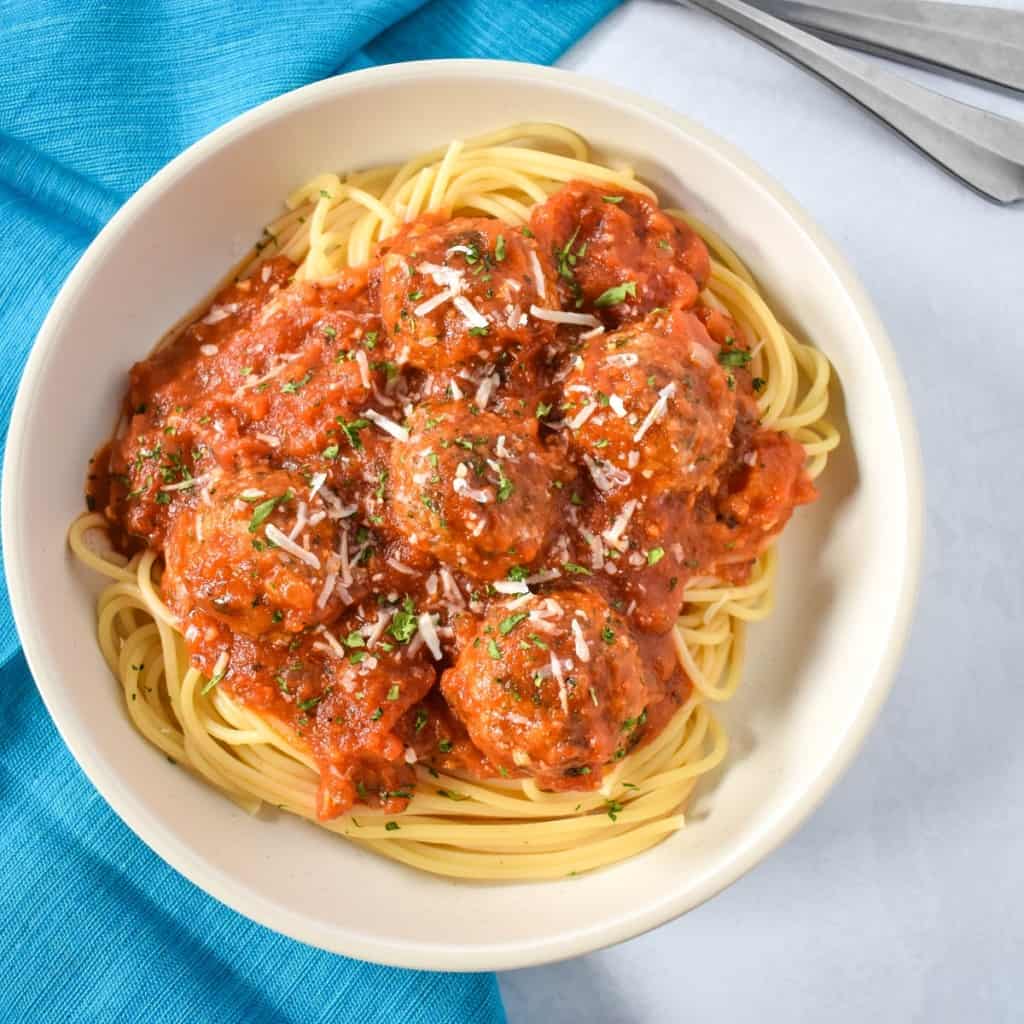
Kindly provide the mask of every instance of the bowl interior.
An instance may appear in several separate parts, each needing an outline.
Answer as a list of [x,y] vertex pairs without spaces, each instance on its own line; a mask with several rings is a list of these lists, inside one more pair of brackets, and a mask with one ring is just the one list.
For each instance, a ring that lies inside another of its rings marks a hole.
[[[852,277],[802,214],[748,162],[705,132],[609,88],[563,73],[514,65],[447,62],[379,69],[321,83],[260,108],[195,146],[140,192],[89,250],[62,293],[40,335],[19,397],[4,478],[4,538],[17,621],[37,681],[64,738],[100,790],[127,822],[167,860],[220,899],[273,928],[338,952],[408,966],[459,969],[518,966],[573,955],[637,933],[693,906],[733,880],[781,840],[813,808],[858,744],[884,695],[906,624],[916,573],[917,521],[916,451],[900,380],[880,327]],[[628,162],[668,201],[690,207],[737,246],[791,327],[826,351],[841,383],[833,397],[845,442],[821,482],[822,500],[797,514],[782,543],[777,610],[769,622],[755,627],[742,691],[723,713],[734,744],[725,769],[700,793],[688,828],[639,858],[597,873],[553,883],[506,885],[455,883],[416,873],[354,848],[336,837],[275,811],[253,818],[159,755],[132,728],[94,640],[93,579],[70,563],[65,530],[80,509],[86,461],[108,432],[129,368],[242,254],[291,189],[317,172],[398,160],[447,140],[522,120],[555,120],[582,132],[606,158]]]

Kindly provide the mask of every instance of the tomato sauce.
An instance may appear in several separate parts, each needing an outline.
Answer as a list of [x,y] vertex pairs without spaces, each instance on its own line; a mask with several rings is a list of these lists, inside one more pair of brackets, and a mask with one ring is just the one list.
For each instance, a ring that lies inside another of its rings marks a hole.
[[799,444],[759,424],[747,339],[727,316],[700,303],[710,263],[701,239],[646,198],[574,181],[537,208],[522,230],[486,218],[421,218],[381,245],[371,265],[319,284],[295,280],[296,266],[279,257],[222,290],[201,318],[131,371],[119,435],[92,461],[88,492],[127,547],[149,546],[165,558],[161,592],[180,621],[194,666],[309,749],[322,770],[318,813],[328,819],[361,802],[400,812],[417,788],[415,764],[474,777],[533,778],[550,790],[598,786],[602,769],[660,731],[691,689],[675,657],[670,633],[688,578],[713,574],[740,581],[798,504],[814,499]]

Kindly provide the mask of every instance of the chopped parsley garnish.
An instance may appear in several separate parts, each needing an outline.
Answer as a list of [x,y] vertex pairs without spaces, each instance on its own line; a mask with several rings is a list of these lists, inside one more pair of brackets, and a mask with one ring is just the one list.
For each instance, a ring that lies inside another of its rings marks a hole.
[[516,626],[527,618],[529,613],[521,612],[512,614],[501,620],[499,624],[499,632],[503,635],[508,635]]
[[487,641],[487,649],[489,657],[493,660],[500,660],[502,656],[502,652],[495,640],[492,638]]
[[383,715],[383,709],[379,707],[370,715],[371,721],[377,721],[381,719]]
[[487,326],[475,326],[468,329],[468,333],[472,336],[480,337],[488,335],[489,329]]
[[447,753],[451,752],[452,748],[452,744],[450,740],[446,739],[441,739],[438,744],[438,749],[443,753]]
[[548,415],[552,409],[552,405],[548,403],[538,402],[535,412],[536,418],[541,419]]
[[369,421],[363,418],[358,418],[351,421],[346,421],[341,417],[337,417],[337,421],[353,449],[358,451],[363,449],[363,445],[358,432],[371,426]]
[[647,553],[647,562],[649,566],[655,565],[663,558],[665,553],[663,547],[657,547],[650,549]]
[[400,696],[400,687],[397,683],[391,685],[388,690],[386,695],[388,701],[397,701]]
[[438,789],[437,792],[440,796],[456,801],[463,801],[471,799],[468,795],[453,790],[445,789]]
[[417,712],[414,724],[414,729],[415,733],[419,733],[427,724],[429,717],[427,712],[421,708]]
[[566,769],[565,774],[570,777],[590,775],[591,771],[591,767],[584,765],[582,766],[575,766]]
[[255,506],[247,532],[254,533],[265,522],[280,504],[290,501],[294,495],[289,488],[284,494],[266,500]]
[[225,672],[222,671],[211,676],[201,689],[201,693],[204,695],[208,693],[219,684],[220,681],[224,678]]
[[164,491],[161,491],[156,494],[155,499],[156,503],[160,505],[166,505],[170,503],[171,499],[170,494]]
[[328,339],[333,340],[337,337],[337,329],[330,325],[322,325],[321,330],[322,334]]
[[750,353],[744,350],[735,349],[729,350],[721,349],[718,354],[718,361],[722,366],[737,367],[744,367],[751,361],[752,357]]
[[618,204],[622,202],[624,198],[622,195],[602,195],[602,200],[607,203],[614,204]]
[[323,698],[323,695],[319,695],[307,700],[298,702],[297,705],[302,711],[310,710],[320,703]]
[[497,492],[497,501],[500,503],[507,501],[514,491],[514,484],[505,476],[503,471],[499,468],[499,486]]
[[522,566],[514,565],[507,571],[507,578],[514,581],[520,582],[526,579],[529,574],[529,570]]
[[282,385],[281,390],[283,394],[294,394],[309,383],[313,376],[313,371],[310,369],[300,378],[288,382]]
[[602,629],[601,634],[602,640],[609,645],[614,644],[616,635],[610,626],[606,626]]
[[275,623],[280,623],[284,617],[284,613],[279,609],[275,609],[272,615],[272,621]]
[[388,821],[385,825],[386,831],[393,831],[401,829],[399,825],[396,821]]
[[535,236],[531,229],[524,225],[520,229],[523,236],[529,238],[533,238]]
[[573,575],[583,575],[588,576],[592,575],[591,570],[579,564],[570,562],[567,562],[562,565],[565,571]]
[[409,642],[415,634],[418,628],[414,605],[411,598],[406,597],[401,608],[397,610],[388,628],[388,633],[398,642],[404,644]]
[[378,331],[368,331],[364,337],[362,343],[365,347],[372,350],[376,345],[378,337]]
[[628,297],[636,297],[636,283],[632,281],[628,281],[616,286],[611,287],[606,290],[595,300],[595,306],[601,308],[613,306],[622,303]]
[[495,254],[495,260],[499,262],[502,261],[506,258],[506,243],[503,235],[499,235],[497,239],[494,252]]
[[657,243],[659,248],[666,250],[671,250],[671,245],[667,240],[663,239],[659,239]]
[[759,392],[763,390],[766,385],[766,381],[762,378],[758,377],[754,377],[752,383],[752,387],[755,392]]
[[617,820],[618,815],[623,809],[623,805],[615,800],[606,801],[608,817],[614,822]]
[[323,450],[322,455],[323,459],[331,460],[336,459],[340,451],[339,444],[335,443],[328,446]]

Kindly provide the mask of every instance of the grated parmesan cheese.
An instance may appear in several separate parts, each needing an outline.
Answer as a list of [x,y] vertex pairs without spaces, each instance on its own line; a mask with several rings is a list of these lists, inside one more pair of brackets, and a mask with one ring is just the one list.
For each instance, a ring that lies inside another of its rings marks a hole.
[[321,564],[318,557],[297,544],[274,524],[270,523],[265,528],[265,535],[284,551],[308,565],[315,570],[320,570]]

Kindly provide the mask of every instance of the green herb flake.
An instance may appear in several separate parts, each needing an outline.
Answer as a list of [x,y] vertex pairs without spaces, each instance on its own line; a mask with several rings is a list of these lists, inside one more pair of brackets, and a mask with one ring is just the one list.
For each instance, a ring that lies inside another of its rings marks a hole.
[[657,547],[650,549],[647,553],[647,562],[649,566],[657,565],[656,564],[663,559],[665,553],[663,547]]
[[489,657],[493,660],[500,660],[502,656],[502,652],[495,640],[492,638],[487,641],[487,650]]
[[499,235],[497,239],[494,252],[496,261],[503,261],[506,257],[506,243],[503,235]]
[[570,562],[563,563],[563,569],[568,573],[574,575],[592,576],[591,570],[579,564]]
[[499,622],[499,632],[503,635],[508,635],[518,624],[527,619],[529,613],[525,612],[511,614]]
[[595,306],[602,308],[613,306],[622,303],[628,297],[636,297],[636,286],[635,282],[629,281],[616,286],[610,287],[599,296],[595,301]]
[[723,349],[718,352],[718,361],[721,365],[731,367],[744,367],[751,361],[752,357],[750,353],[744,350],[736,349],[727,350]]
[[310,382],[313,376],[313,371],[310,369],[300,378],[288,382],[282,385],[281,390],[283,394],[295,394]]
[[449,789],[438,789],[437,791],[438,795],[454,801],[463,801],[471,799],[468,795]]
[[602,200],[607,203],[614,204],[620,204],[623,200],[625,196],[619,195],[603,195]]
[[503,471],[499,469],[499,486],[497,492],[497,501],[500,503],[507,501],[514,491],[514,484],[505,476]]
[[358,451],[363,449],[363,445],[358,432],[371,426],[369,421],[363,418],[358,418],[351,421],[345,421],[342,417],[338,417],[337,421],[353,449]]
[[397,701],[400,697],[400,687],[397,683],[390,686],[387,692],[387,700],[392,702]]
[[247,532],[254,533],[265,522],[279,505],[292,499],[292,492],[289,488],[283,495],[268,499],[255,506]]
[[221,682],[226,673],[222,671],[211,676],[201,689],[201,693],[204,695],[208,693],[216,687]]
[[427,724],[429,717],[428,713],[424,709],[420,708],[417,712],[414,724],[414,732],[418,734]]
[[452,748],[452,744],[450,740],[446,739],[441,739],[438,744],[438,749],[443,753],[447,753],[451,752]]

